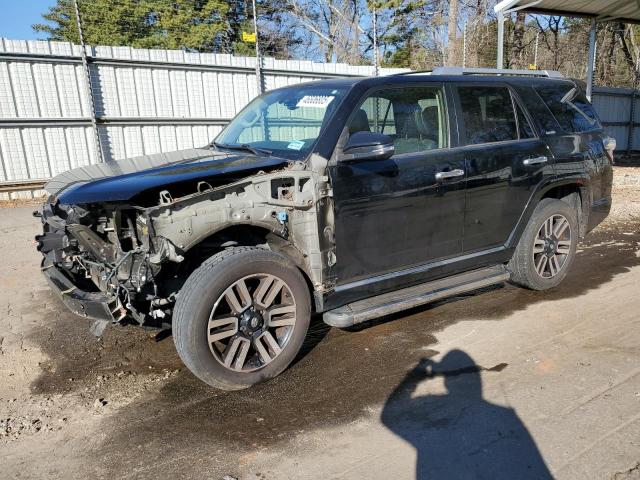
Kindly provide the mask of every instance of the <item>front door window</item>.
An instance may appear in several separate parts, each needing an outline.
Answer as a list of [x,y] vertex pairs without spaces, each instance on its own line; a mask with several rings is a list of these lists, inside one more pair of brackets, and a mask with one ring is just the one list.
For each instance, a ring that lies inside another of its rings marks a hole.
[[438,87],[411,87],[388,89],[377,91],[366,98],[351,118],[349,125],[350,134],[359,131],[369,131],[384,134],[393,137],[396,155],[426,151],[448,147],[448,133],[446,120],[444,94],[442,89]]

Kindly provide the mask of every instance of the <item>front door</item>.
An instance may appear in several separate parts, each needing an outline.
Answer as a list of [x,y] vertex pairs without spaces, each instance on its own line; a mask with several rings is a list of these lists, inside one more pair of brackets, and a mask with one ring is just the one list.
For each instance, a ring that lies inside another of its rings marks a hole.
[[[400,282],[406,270],[436,260],[455,256],[461,254],[463,233],[465,168],[463,156],[450,150],[449,127],[444,87],[438,83],[398,88],[382,88],[369,93],[353,113],[348,124],[349,133],[366,130],[389,135],[394,139],[395,154],[387,160],[365,160],[339,163],[330,169],[335,208],[336,242],[336,261],[335,270],[338,286],[362,280],[375,282],[377,278],[398,275]],[[435,175],[440,172],[449,172],[445,180],[437,180]]]

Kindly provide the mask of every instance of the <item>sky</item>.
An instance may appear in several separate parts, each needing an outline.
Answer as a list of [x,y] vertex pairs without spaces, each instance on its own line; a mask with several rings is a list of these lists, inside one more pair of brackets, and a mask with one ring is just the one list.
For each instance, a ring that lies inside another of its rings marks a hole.
[[2,13],[0,16],[0,37],[5,37],[11,39],[34,39],[43,38],[43,33],[37,33],[32,30],[31,25],[42,22],[41,14],[47,11],[49,7],[56,3],[56,0],[0,0],[0,6]]

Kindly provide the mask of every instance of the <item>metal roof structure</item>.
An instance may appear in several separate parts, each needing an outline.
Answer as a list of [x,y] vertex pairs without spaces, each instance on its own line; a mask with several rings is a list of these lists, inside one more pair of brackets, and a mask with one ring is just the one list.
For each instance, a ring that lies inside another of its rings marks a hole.
[[609,21],[614,20],[626,23],[640,23],[640,2],[635,0],[514,0],[503,0],[495,6],[496,13],[501,11],[505,13],[510,10],[523,9],[528,12],[552,15],[572,16],[593,18],[599,21]]
[[640,23],[640,0],[502,0],[494,8],[498,18],[498,44],[497,69],[503,69],[504,47],[504,15],[519,11],[524,11],[528,13],[591,18],[591,25],[589,37],[589,46],[587,76],[587,97],[591,98],[595,60],[596,27],[598,22],[617,21],[625,23]]

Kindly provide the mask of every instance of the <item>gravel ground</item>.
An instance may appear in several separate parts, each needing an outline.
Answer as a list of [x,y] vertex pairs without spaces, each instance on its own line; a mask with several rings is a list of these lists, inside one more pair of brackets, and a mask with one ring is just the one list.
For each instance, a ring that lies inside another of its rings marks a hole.
[[[609,218],[582,243],[572,272],[558,289],[548,292],[530,292],[510,286],[492,288],[411,311],[351,333],[314,324],[302,359],[277,379],[243,392],[219,392],[202,385],[180,363],[170,337],[163,332],[131,327],[110,327],[99,340],[88,334],[88,323],[68,313],[47,288],[39,272],[33,237],[38,231],[38,221],[30,216],[31,206],[22,204],[0,207],[0,251],[4,252],[0,274],[0,454],[3,478],[217,478],[227,475],[236,478],[425,478],[440,450],[432,446],[434,431],[443,435],[436,443],[456,448],[451,439],[462,424],[468,432],[498,412],[515,418],[551,475],[558,478],[640,479],[640,265],[640,168],[627,167],[615,169],[613,210]],[[452,370],[460,387],[470,388],[470,378],[482,383],[482,404],[467,405],[450,398],[455,384],[430,376],[415,382],[413,395],[427,400],[420,404],[396,400],[397,386],[415,378],[416,365],[445,365],[448,353],[461,351],[476,363]],[[478,408],[477,422],[466,426],[463,413]],[[488,444],[478,443],[479,451],[487,451]],[[407,430],[400,416],[414,426]]]

